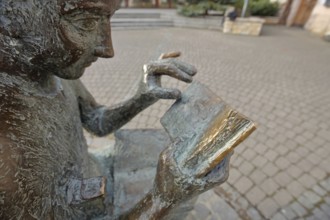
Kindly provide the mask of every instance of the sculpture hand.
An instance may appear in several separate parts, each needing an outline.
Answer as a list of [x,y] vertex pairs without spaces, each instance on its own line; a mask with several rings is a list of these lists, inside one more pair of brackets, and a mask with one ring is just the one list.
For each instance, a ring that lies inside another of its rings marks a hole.
[[170,54],[162,54],[159,60],[148,63],[143,66],[144,74],[143,79],[140,86],[140,93],[149,95],[158,99],[177,99],[181,97],[181,93],[180,90],[176,89],[163,88],[161,85],[161,76],[166,75],[188,83],[192,82],[192,78],[197,72],[196,68],[191,65],[177,60],[172,58],[167,57],[179,56],[179,53],[172,53]]
[[[214,161],[210,161],[213,155],[204,151],[204,156],[199,158],[207,158],[202,161],[197,160],[194,165],[195,169],[191,169],[191,164],[188,165],[192,155],[186,154],[186,155],[178,153],[179,149],[182,146],[174,143],[168,148],[162,152],[159,159],[157,171],[154,188],[154,196],[159,197],[169,205],[179,203],[208,190],[213,187],[226,181],[229,175],[229,162],[232,152],[230,152],[218,165],[214,164]],[[206,173],[202,171],[206,170],[211,170]]]

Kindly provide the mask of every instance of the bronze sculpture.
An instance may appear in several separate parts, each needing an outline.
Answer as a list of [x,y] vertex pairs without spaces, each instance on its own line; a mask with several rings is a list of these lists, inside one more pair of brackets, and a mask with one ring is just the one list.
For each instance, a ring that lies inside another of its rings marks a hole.
[[[159,219],[177,204],[212,187],[225,181],[228,176],[228,167],[230,155],[221,160],[217,170],[218,177],[213,180],[205,175],[201,177],[194,176],[194,182],[191,176],[182,173],[173,156],[174,144],[161,154],[153,190],[131,210],[118,216],[112,216],[109,208],[111,201],[107,200],[108,186],[102,172],[95,171],[93,161],[88,154],[82,128],[100,136],[106,135],[118,129],[141,111],[162,98],[169,99],[178,99],[181,95],[179,90],[162,88],[160,82],[161,75],[167,75],[189,83],[197,71],[193,66],[174,59],[161,59],[144,65],[144,75],[137,94],[126,102],[110,108],[97,104],[91,95],[79,80],[85,69],[99,57],[110,58],[114,55],[111,39],[110,18],[119,6],[119,0],[0,0],[0,167],[0,219],[88,219],[92,218],[149,219]],[[210,163],[208,172],[217,165]],[[205,159],[212,153],[206,152]]]

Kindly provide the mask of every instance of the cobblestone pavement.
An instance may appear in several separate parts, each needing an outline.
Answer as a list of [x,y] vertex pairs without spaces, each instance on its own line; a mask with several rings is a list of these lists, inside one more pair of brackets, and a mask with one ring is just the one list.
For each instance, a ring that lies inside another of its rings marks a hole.
[[[227,35],[214,31],[175,28],[126,31],[113,31],[113,38],[116,54],[115,58],[109,60],[101,59],[88,69],[83,77],[83,81],[100,104],[112,105],[130,97],[134,92],[141,73],[142,65],[149,60],[157,58],[161,52],[179,50],[183,52],[182,60],[195,64],[199,71],[195,79],[205,84],[231,105],[258,123],[258,129],[243,143],[238,147],[232,159],[231,173],[228,182],[202,195],[187,219],[228,219],[330,219],[330,65],[330,45],[300,29],[279,27],[265,27],[262,37],[251,37]],[[160,128],[159,119],[169,107],[173,101],[161,101],[143,112],[128,124],[124,128]],[[187,85],[164,77],[164,85],[183,88]],[[89,143],[94,146],[102,143],[102,139],[89,138]]]

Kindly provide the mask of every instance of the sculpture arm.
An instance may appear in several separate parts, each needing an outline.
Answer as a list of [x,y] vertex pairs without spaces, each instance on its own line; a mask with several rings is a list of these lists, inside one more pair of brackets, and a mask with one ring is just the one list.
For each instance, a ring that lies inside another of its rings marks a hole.
[[86,100],[79,96],[79,105],[81,114],[81,118],[84,128],[90,132],[96,135],[100,136],[104,136],[109,134],[115,131],[124,125],[140,112],[149,106],[155,103],[159,99],[142,94],[138,94],[130,99],[122,103],[116,105],[112,107],[108,107],[96,104],[96,102],[92,102],[88,99]]
[[160,99],[177,99],[181,97],[181,92],[177,89],[162,88],[161,83],[161,76],[166,75],[188,83],[192,82],[192,77],[198,72],[192,65],[181,62],[175,59],[161,59],[149,63],[143,66],[143,76],[136,94],[129,100],[112,107],[107,107],[98,105],[92,96],[78,79],[75,83],[76,91],[80,110],[82,123],[87,130],[99,136],[104,136],[118,129],[129,121],[140,112]]

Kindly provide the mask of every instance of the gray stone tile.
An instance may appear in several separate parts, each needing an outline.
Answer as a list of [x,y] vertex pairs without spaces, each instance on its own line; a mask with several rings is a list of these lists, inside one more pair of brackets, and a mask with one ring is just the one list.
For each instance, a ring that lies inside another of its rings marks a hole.
[[279,208],[279,205],[271,198],[266,198],[265,200],[261,202],[258,206],[258,208],[264,216],[268,219],[272,217]]
[[279,186],[273,179],[269,178],[267,179],[262,183],[261,183],[260,187],[267,195],[271,195],[275,193],[273,192],[276,192],[279,187]]
[[253,186],[253,182],[248,178],[244,176],[243,176],[235,183],[234,187],[241,193],[244,194]]
[[264,164],[266,165],[262,167],[262,171],[268,176],[271,177],[275,176],[276,173],[279,172],[279,168],[272,163],[266,163],[268,164]]
[[302,206],[299,202],[293,202],[290,207],[291,207],[294,212],[299,216],[301,217],[306,215],[308,212],[306,208]]
[[278,173],[274,176],[275,181],[280,185],[280,186],[285,187],[290,183],[291,183],[293,179],[292,178],[292,177],[287,174],[287,173],[283,171]]
[[266,175],[258,169],[255,169],[250,176],[250,179],[257,185],[259,185],[262,181],[266,179]]
[[288,184],[286,188],[288,192],[289,193],[295,197],[296,198],[300,196],[306,189],[305,188],[301,183],[297,181],[294,181],[289,184]]
[[247,199],[254,205],[258,205],[266,196],[266,194],[258,187],[256,186],[254,187],[250,190],[246,194]]
[[305,173],[306,174],[303,174],[300,178],[299,176],[298,180],[304,187],[309,188],[313,186],[316,182],[315,178],[312,176]]
[[280,189],[282,190],[277,191],[273,197],[276,202],[281,206],[279,207],[283,207],[290,203],[293,199],[292,195],[285,190],[284,189]]

